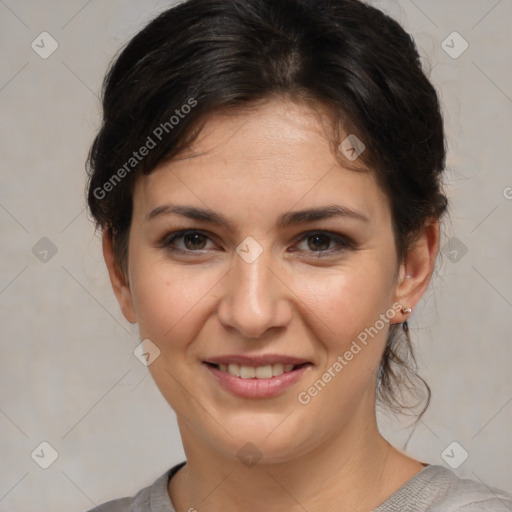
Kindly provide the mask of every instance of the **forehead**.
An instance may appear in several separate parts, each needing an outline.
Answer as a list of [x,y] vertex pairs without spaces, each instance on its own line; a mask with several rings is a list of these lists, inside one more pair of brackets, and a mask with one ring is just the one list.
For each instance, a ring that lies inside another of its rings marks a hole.
[[[325,130],[325,121],[320,112],[314,110],[303,103],[280,100],[273,100],[249,108],[235,109],[211,115],[207,120],[197,140],[181,155],[174,160],[176,169],[180,167],[180,163],[191,159],[205,167],[215,163],[218,172],[217,176],[222,176],[222,169],[238,165],[241,172],[247,163],[261,168],[260,178],[265,177],[265,169],[268,177],[272,177],[280,170],[292,166],[296,169],[294,176],[299,179],[305,168],[296,164],[303,159],[320,158],[325,162],[334,163],[333,157],[326,152],[329,140]],[[309,171],[303,178],[312,176]],[[312,139],[316,141],[315,145],[310,144]]]
[[285,101],[271,101],[252,109],[212,115],[207,120],[199,136],[191,147],[170,162],[160,165],[148,175],[139,177],[136,183],[134,199],[136,209],[147,210],[171,200],[180,199],[228,209],[243,200],[247,206],[291,208],[295,204],[306,206],[316,202],[344,203],[348,208],[359,209],[364,208],[371,214],[386,206],[387,199],[376,182],[373,172],[347,170],[334,155],[325,113],[300,103]]

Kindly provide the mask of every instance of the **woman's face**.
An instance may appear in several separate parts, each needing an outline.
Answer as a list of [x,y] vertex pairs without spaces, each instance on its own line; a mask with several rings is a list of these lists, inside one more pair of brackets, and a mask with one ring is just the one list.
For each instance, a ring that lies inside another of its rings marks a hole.
[[258,449],[268,461],[280,461],[304,453],[373,421],[376,374],[390,324],[404,321],[398,305],[404,269],[397,264],[389,203],[371,173],[344,170],[332,155],[326,135],[311,109],[294,103],[275,101],[241,116],[212,116],[190,153],[181,159],[162,165],[136,182],[129,248],[129,288],[117,295],[126,318],[139,324],[141,340],[149,338],[148,352],[159,355],[148,365],[156,384],[177,415],[184,438],[225,455]]

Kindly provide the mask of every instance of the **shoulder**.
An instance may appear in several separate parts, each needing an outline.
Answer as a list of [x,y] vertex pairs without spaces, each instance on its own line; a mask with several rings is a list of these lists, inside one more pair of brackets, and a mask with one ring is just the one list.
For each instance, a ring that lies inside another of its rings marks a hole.
[[485,483],[471,479],[458,477],[453,471],[441,466],[432,466],[432,473],[437,475],[444,491],[438,498],[440,504],[436,504],[439,510],[459,512],[480,512],[484,510],[488,512],[512,512],[512,495],[500,489],[485,484]]
[[110,501],[97,506],[87,512],[175,512],[167,491],[169,479],[185,464],[185,461],[174,466],[161,475],[150,485],[138,491],[134,496],[121,498]]
[[425,511],[438,512],[480,512],[484,510],[488,512],[512,512],[512,495],[502,490],[471,479],[461,478],[452,471],[442,466],[436,465],[429,465],[407,482],[384,503],[375,510],[375,512],[391,512],[397,510],[406,510],[412,512],[421,512]]
[[152,512],[151,501],[151,497],[152,491],[156,488],[161,487],[160,482],[165,475],[162,475],[152,484],[138,491],[135,496],[116,499],[102,504],[87,512]]

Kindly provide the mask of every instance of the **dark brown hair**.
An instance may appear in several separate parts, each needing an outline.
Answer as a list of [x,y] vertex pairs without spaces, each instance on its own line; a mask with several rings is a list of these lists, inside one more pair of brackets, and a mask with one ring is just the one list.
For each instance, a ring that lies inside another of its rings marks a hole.
[[[103,122],[89,153],[87,202],[97,228],[106,229],[112,238],[117,263],[127,277],[128,242],[132,213],[132,194],[136,176],[151,173],[157,165],[178,155],[195,140],[208,116],[215,112],[254,107],[264,100],[286,98],[324,107],[331,117],[334,127],[343,127],[343,132],[356,135],[367,147],[356,162],[344,161],[345,166],[357,170],[362,164],[373,173],[390,201],[398,262],[403,261],[408,249],[429,220],[441,218],[447,208],[447,200],[442,190],[442,173],[445,167],[446,151],[442,115],[436,91],[424,73],[414,41],[397,22],[379,10],[357,0],[188,0],[162,13],[129,41],[110,67],[103,84]],[[430,388],[417,374],[409,334],[396,323],[390,329],[378,376],[378,395],[392,410],[401,411],[408,407],[402,398],[404,389],[415,389],[413,380],[420,379],[427,392],[426,409],[430,400]],[[333,136],[333,149],[342,141]]]

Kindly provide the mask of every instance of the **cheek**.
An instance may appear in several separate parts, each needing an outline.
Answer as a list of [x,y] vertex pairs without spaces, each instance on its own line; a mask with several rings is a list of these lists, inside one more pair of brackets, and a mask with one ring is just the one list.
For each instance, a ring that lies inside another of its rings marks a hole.
[[208,307],[215,295],[215,287],[222,275],[217,272],[200,272],[188,270],[185,266],[179,267],[171,267],[168,262],[148,262],[147,266],[141,263],[135,270],[134,305],[137,315],[141,335],[151,339],[159,346],[162,351],[170,351],[174,347],[186,344],[192,340],[200,329],[206,315]]
[[389,301],[390,297],[385,289],[388,283],[385,275],[375,268],[373,274],[354,272],[345,272],[308,282],[307,290],[302,290],[311,298],[303,311],[309,310],[308,317],[315,326],[315,336],[322,347],[318,371],[309,379],[299,391],[297,398],[300,407],[312,417],[321,416],[325,424],[339,427],[355,414],[362,401],[367,400],[369,408],[373,399],[373,390],[379,365],[386,342],[390,320],[394,317],[395,311]]
[[305,272],[298,273],[294,276],[291,286],[299,298],[304,304],[304,313],[323,330],[319,338],[325,341],[327,345],[334,349],[342,349],[360,334],[366,328],[374,324],[381,314],[386,312],[391,306],[390,301],[392,297],[392,284],[389,278],[389,271],[376,261],[370,262],[373,258],[369,258],[366,262],[362,259],[335,269],[311,269]]

